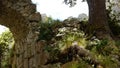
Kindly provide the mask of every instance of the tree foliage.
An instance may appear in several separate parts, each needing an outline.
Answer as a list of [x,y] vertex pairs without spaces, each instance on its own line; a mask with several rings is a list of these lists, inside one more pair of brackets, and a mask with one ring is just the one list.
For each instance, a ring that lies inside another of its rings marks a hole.
[[8,30],[7,30],[1,34],[0,37],[0,55],[1,61],[0,59],[1,67],[4,68],[8,67],[8,59],[10,56],[10,51],[12,47],[14,44],[14,39],[12,33]]
[[[71,7],[75,6],[77,1],[78,0],[64,0],[65,4],[69,5]],[[86,1],[87,0],[82,0],[82,2]]]
[[48,17],[47,21],[43,22],[40,22],[40,32],[38,40],[43,40],[50,41],[55,35],[55,31],[53,31],[56,27],[60,27],[61,23],[60,22],[62,21],[58,20],[55,20],[50,17]]
[[112,10],[114,6],[117,6],[113,3],[111,2],[107,2],[110,4],[106,7],[108,7],[107,10],[107,15],[108,21],[110,28],[115,36],[119,36],[120,34],[120,24],[119,26],[120,22],[120,12],[115,12],[117,11]]

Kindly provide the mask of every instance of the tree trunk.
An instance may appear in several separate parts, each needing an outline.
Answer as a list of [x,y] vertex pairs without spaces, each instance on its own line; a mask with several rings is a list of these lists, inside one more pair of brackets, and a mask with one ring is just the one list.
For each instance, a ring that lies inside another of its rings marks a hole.
[[111,39],[111,32],[107,21],[106,10],[105,0],[87,0],[87,1],[89,8],[89,23],[87,28],[86,31],[88,34],[94,34],[98,37],[97,38],[101,39],[105,38],[104,39],[106,38]]

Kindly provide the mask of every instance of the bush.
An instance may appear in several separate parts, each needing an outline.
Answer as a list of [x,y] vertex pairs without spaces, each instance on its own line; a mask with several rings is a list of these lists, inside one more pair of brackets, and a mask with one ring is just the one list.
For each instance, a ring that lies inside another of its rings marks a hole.
[[12,48],[11,50],[12,46],[13,48],[14,43],[14,39],[12,33],[8,30],[7,30],[1,34],[0,37],[0,58],[2,58],[0,61],[1,61],[0,64],[1,62],[1,67],[4,68],[9,68],[9,60],[11,53]]

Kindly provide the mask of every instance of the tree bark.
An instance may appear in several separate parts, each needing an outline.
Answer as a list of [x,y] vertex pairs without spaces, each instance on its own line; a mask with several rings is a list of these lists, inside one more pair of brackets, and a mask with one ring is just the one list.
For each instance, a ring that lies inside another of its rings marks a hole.
[[86,31],[88,34],[94,34],[100,39],[106,38],[111,39],[111,36],[112,34],[109,27],[107,20],[106,9],[105,0],[87,0],[88,5],[89,9],[89,23],[87,28]]

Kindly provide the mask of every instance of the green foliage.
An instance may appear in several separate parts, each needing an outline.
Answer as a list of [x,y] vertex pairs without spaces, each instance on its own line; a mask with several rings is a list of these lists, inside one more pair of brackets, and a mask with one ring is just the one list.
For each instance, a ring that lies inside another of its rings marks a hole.
[[[115,48],[109,44],[107,43],[110,42],[106,39],[102,39],[104,40],[100,40],[100,43],[96,45],[94,45],[90,51],[94,54],[97,59],[101,61],[100,62],[106,67],[104,68],[117,68],[119,66],[119,62],[117,58],[116,58],[119,54],[119,50],[116,49],[118,48]],[[118,41],[117,43],[119,44]]]
[[94,45],[92,43],[92,45],[87,47],[87,49],[91,50],[92,52],[97,53],[101,55],[109,55],[114,51],[116,50],[114,49],[112,49],[114,48],[107,43],[110,42],[106,39],[102,39],[104,40],[99,40],[99,42],[98,43]]
[[118,40],[117,42],[116,40],[116,44],[115,42],[116,46],[120,47],[120,40]]
[[40,26],[41,26],[40,31],[39,40],[50,40],[53,36],[54,35],[52,31],[50,23],[41,23]]
[[116,35],[120,35],[120,24],[119,26],[120,22],[120,19],[117,19],[120,17],[120,13],[117,13],[112,10],[112,7],[116,5],[110,2],[108,3],[111,5],[108,6],[107,13],[108,21],[110,28],[111,29],[113,34]]
[[[76,4],[77,0],[64,0],[65,4],[69,5],[70,7],[74,7]],[[82,2],[85,2],[87,0],[82,0]]]
[[108,56],[98,55],[97,57],[100,61],[100,63],[101,61],[103,65],[104,63],[104,67],[107,68],[117,68],[118,67],[118,63],[114,57]]
[[[48,21],[40,23],[41,29],[40,27],[40,31],[39,40],[46,40],[48,42],[46,46],[45,45],[44,50],[48,52],[49,53],[51,58],[56,59],[58,59],[58,55],[63,51],[71,46],[77,45],[86,49],[90,51],[93,55],[97,59],[101,61],[101,63],[107,67],[105,68],[111,68],[115,67],[114,68],[118,67],[118,59],[112,56],[120,55],[119,53],[120,51],[117,50],[117,48],[115,48],[109,44],[111,42],[106,39],[100,40],[93,36],[93,37],[88,39],[83,31],[84,30],[80,30],[81,28],[84,29],[86,25],[86,21],[84,22],[83,23],[84,26],[80,26],[80,28],[78,28],[74,27],[74,21],[77,21],[75,20],[67,21],[67,22],[63,24],[64,23],[62,23],[58,20],[54,20],[51,18],[49,19],[48,17]],[[119,28],[120,30],[120,26],[118,24],[120,21],[116,19],[116,17],[113,13],[112,17],[110,16],[111,12],[111,10],[108,10],[108,20],[110,27],[111,28],[113,33],[115,34],[113,35],[119,35],[120,33]],[[68,67],[69,68],[91,68],[95,67],[89,64],[87,63],[89,62],[82,60],[84,59],[78,58],[81,59],[77,62],[71,62],[67,64],[67,63],[65,63],[65,67],[67,65]],[[120,48],[119,44],[120,46],[120,41],[116,41],[116,46],[119,46]],[[70,26],[69,26],[65,24],[70,24]],[[70,22],[71,24],[72,22],[72,28],[71,26]],[[66,58],[65,61],[67,60]],[[59,65],[58,67],[60,67]],[[114,59],[116,60],[113,60]]]
[[1,34],[0,37],[0,45],[1,49],[0,49],[3,54],[5,52],[10,48],[8,47],[14,44],[14,40],[12,34],[9,30],[7,30]]
[[78,68],[79,65],[77,61],[72,61],[67,63],[63,65],[62,64],[62,68]]
[[79,61],[73,61],[66,63],[63,65],[62,64],[62,68],[94,68],[80,58]]
[[60,26],[61,24],[59,20],[54,20],[51,18],[47,18],[49,19],[45,22],[41,22],[40,25],[40,33],[38,41],[40,40],[44,40],[49,41],[55,36],[55,31],[54,33],[55,28]]
[[59,48],[62,50],[66,49],[67,48],[68,48],[73,45],[77,45],[85,48],[87,44],[87,40],[86,40],[84,32],[79,30],[76,28],[71,29],[66,27],[62,27],[64,28],[60,28],[59,31],[59,33],[55,36],[59,36],[57,37],[61,36],[62,38],[58,41],[57,45],[59,45]]
[[10,56],[10,52],[12,47],[13,47],[14,43],[14,39],[12,33],[8,30],[7,30],[1,34],[0,37],[0,55],[2,58],[1,62],[2,64],[2,68],[10,68],[8,67],[9,65],[9,64],[8,60]]
[[12,33],[8,30],[7,30],[1,34],[0,37],[0,44],[5,44],[7,46],[15,44],[14,43],[14,41]]
[[104,49],[104,47],[108,45],[108,41],[105,39],[103,40],[101,40],[100,44],[96,45],[96,50],[97,48],[98,52],[103,52],[100,50]]

